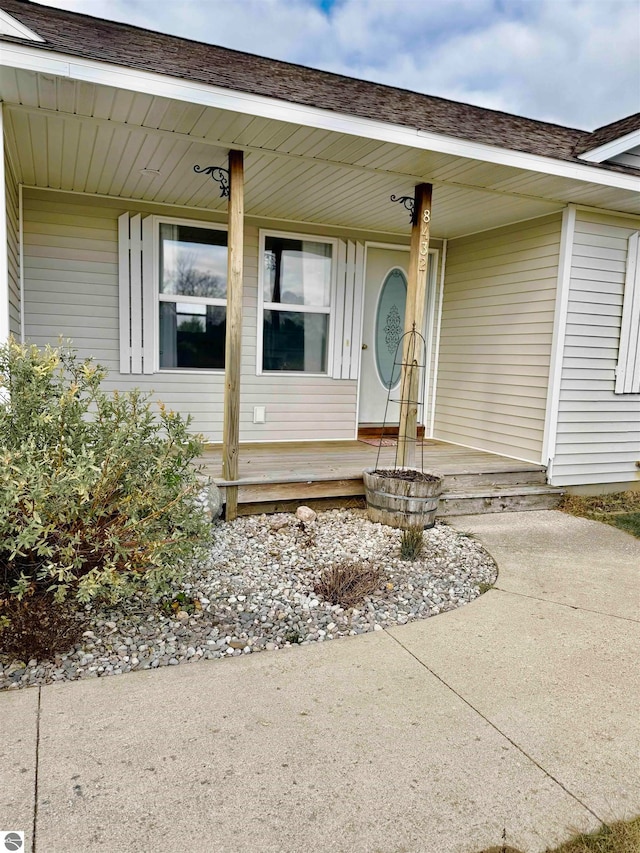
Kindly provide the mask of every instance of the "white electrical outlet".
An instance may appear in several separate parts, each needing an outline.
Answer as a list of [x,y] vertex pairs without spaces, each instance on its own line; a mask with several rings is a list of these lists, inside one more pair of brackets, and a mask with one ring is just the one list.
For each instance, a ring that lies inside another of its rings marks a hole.
[[254,406],[253,413],[253,424],[264,424],[266,421],[266,406]]

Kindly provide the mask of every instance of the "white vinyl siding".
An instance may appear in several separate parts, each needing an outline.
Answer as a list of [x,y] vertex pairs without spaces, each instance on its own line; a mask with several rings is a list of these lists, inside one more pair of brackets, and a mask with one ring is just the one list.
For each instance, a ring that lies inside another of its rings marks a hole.
[[636,462],[640,460],[640,394],[615,394],[616,368],[618,364],[629,244],[629,238],[639,229],[639,219],[577,210],[572,253],[568,312],[562,366],[556,446],[551,468],[553,485],[571,485],[637,482],[640,478]]
[[9,300],[9,331],[16,339],[20,339],[21,333],[20,304],[20,273],[19,266],[20,262],[19,239],[19,188],[10,162],[5,152],[5,188],[7,240],[7,260]]
[[[122,389],[137,387],[148,390],[171,408],[193,417],[192,428],[214,442],[221,440],[224,375],[183,371],[144,375],[120,374],[118,263],[118,216],[125,212],[169,216],[224,223],[224,218],[192,211],[45,191],[27,190],[24,196],[24,241],[26,338],[38,344],[55,343],[60,335],[71,338],[82,356],[92,355],[109,369],[108,387]],[[353,439],[356,420],[356,381],[321,377],[256,375],[258,240],[258,226],[247,223],[245,227],[242,374],[240,413],[240,436],[242,441]],[[266,424],[253,424],[253,406],[266,406]]]
[[434,433],[436,438],[533,462],[541,462],[561,232],[561,219],[558,214],[448,241],[440,339]]

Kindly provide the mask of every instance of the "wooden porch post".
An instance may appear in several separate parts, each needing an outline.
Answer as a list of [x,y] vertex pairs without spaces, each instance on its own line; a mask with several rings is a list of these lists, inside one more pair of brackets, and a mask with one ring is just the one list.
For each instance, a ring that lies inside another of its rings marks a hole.
[[[223,476],[225,480],[238,480],[239,420],[243,281],[243,231],[244,209],[244,184],[243,151],[231,150],[229,154],[229,172],[230,190],[228,208],[228,253],[225,364],[224,414],[223,419]],[[226,487],[226,520],[233,520],[237,515],[238,486]]]
[[[414,213],[411,238],[404,330],[405,334],[414,330],[422,334],[425,306],[431,214],[432,184],[420,184],[415,187],[414,202]],[[398,442],[398,465],[412,467],[415,463],[419,390],[419,361],[420,349],[415,348],[415,352],[411,351],[411,339],[406,336],[403,351],[400,388],[405,401],[401,403]]]

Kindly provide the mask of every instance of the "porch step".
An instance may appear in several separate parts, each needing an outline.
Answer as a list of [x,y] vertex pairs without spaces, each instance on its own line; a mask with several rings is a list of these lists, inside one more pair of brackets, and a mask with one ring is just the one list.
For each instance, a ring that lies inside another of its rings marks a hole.
[[[238,503],[245,503],[279,501],[306,498],[363,496],[365,492],[361,474],[341,479],[328,472],[321,475],[315,474],[284,477],[272,476],[267,479],[256,479],[248,478],[235,481],[238,486]],[[511,489],[515,495],[520,490],[535,488],[546,490],[546,469],[542,466],[529,466],[486,472],[442,473],[444,480],[442,491],[446,494],[482,496],[500,493],[508,494]],[[226,485],[225,481],[217,480],[220,486]]]
[[[523,470],[447,475],[444,479],[444,488],[438,511],[440,517],[490,512],[531,510],[553,508],[564,494],[562,490],[546,485],[544,470]],[[306,480],[275,482],[239,483],[238,498],[242,514],[281,511],[274,507],[304,502],[309,503],[321,499],[351,499],[364,497],[364,485],[360,476],[346,479]],[[224,481],[219,482],[224,492]]]
[[[377,449],[361,441],[347,440],[340,442],[309,442],[266,444],[246,444],[241,447],[239,478],[230,483],[217,476],[221,468],[221,447],[212,445],[203,459],[207,473],[214,478],[223,491],[228,486],[237,486],[239,514],[268,513],[293,510],[302,503],[319,506],[343,506],[364,505],[363,469],[377,464],[382,468],[394,466],[396,447],[386,446]],[[545,466],[449,444],[432,438],[424,441],[424,468],[443,476],[443,494],[439,514],[443,516],[476,513],[550,508],[557,504],[563,492],[547,486]]]
[[545,466],[534,466],[528,465],[527,467],[515,466],[511,469],[505,469],[493,472],[489,471],[456,473],[444,473],[444,491],[454,493],[464,493],[468,492],[479,493],[487,489],[527,486],[547,487],[546,476],[547,472]]
[[552,509],[556,507],[564,494],[563,490],[555,487],[530,485],[521,484],[510,487],[501,487],[485,488],[477,492],[468,491],[460,492],[445,492],[441,495],[437,515],[444,518],[453,516],[511,511],[526,511]]

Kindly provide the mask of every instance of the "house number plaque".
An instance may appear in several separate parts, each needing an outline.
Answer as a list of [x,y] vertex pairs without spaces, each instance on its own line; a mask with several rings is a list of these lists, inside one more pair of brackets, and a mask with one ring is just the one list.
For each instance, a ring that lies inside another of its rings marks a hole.
[[418,268],[421,272],[426,271],[428,260],[429,238],[429,231],[430,217],[431,213],[429,209],[425,209],[423,212],[421,225],[420,236],[419,261]]

